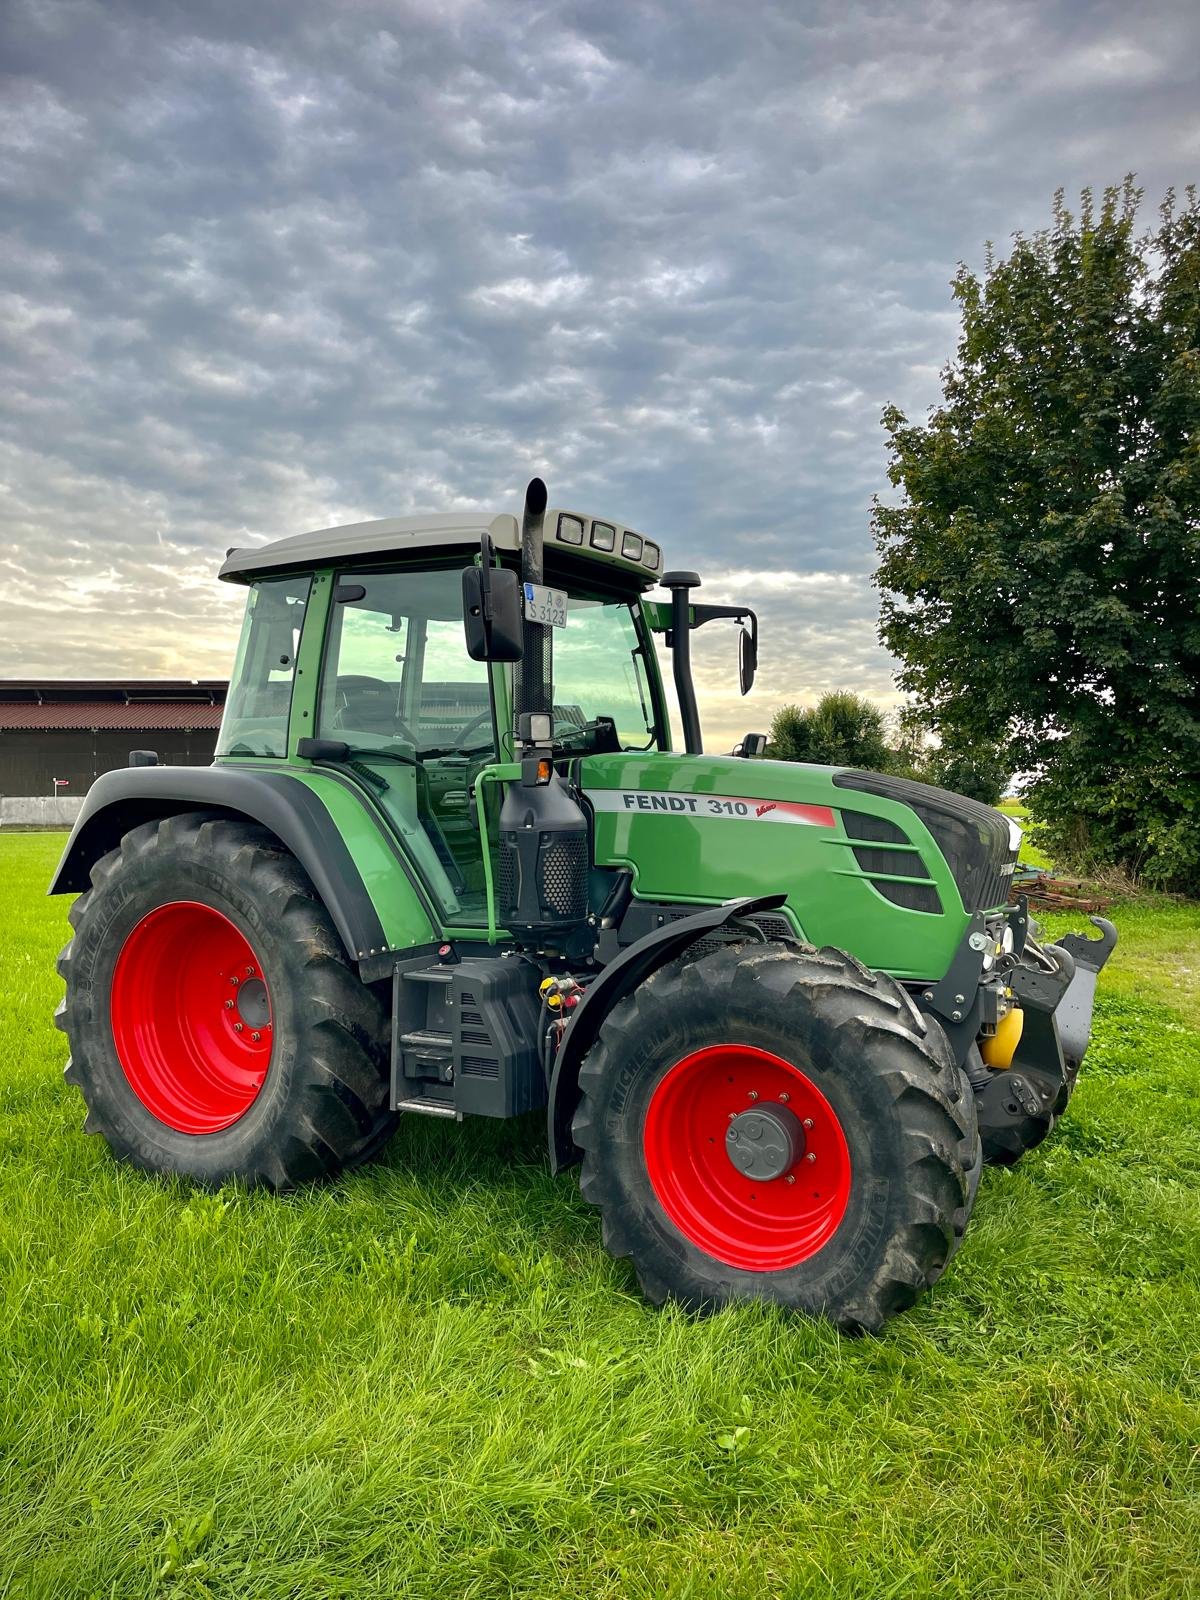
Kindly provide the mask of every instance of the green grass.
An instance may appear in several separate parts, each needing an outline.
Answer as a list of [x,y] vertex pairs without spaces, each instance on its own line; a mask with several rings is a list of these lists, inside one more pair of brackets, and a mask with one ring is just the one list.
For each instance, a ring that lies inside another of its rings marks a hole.
[[382,1164],[327,1189],[282,1200],[233,1190],[210,1196],[133,1174],[82,1132],[82,1101],[62,1080],[64,1041],[51,1027],[66,906],[41,896],[62,839],[32,834],[0,841],[0,1594],[16,1596],[449,1597],[894,1596],[982,1597],[1177,1596],[1200,1593],[1200,1033],[1166,1003],[1178,990],[1154,975],[1200,961],[1198,908],[1141,907],[1128,915],[1118,972],[1104,984],[1093,1050],[1067,1119],[1018,1170],[987,1172],[964,1249],[935,1293],[878,1339],[851,1341],[822,1326],[746,1306],[703,1321],[644,1307],[627,1266],[609,1261],[571,1175],[547,1176],[538,1126],[404,1125]]

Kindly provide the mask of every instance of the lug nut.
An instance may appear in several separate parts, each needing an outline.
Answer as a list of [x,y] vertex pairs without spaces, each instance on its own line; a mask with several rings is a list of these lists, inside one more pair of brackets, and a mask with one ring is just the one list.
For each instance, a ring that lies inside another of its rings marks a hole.
[[230,983],[235,986],[239,984],[239,979],[237,975],[233,975],[230,979]]
[[796,1180],[794,1175],[789,1173],[786,1177],[785,1182],[790,1185],[794,1184]]
[[252,1032],[251,1037],[254,1042],[259,1042],[261,1039],[261,1033],[256,1030]]
[[749,1099],[752,1101],[756,1101],[759,1097],[758,1091],[750,1090],[749,1093]]
[[805,1157],[807,1162],[812,1163],[816,1161],[816,1155],[812,1152],[808,1152]]
[[803,1128],[806,1130],[810,1130],[814,1127],[814,1122],[812,1118],[804,1118],[802,1124]]
[[779,1097],[780,1103],[788,1103],[790,1100],[790,1094],[786,1092],[782,1092]]
[[247,976],[253,976],[255,970],[253,966],[246,966],[245,972]]
[[244,1025],[240,1021],[234,1023],[234,1031],[240,1033],[244,1031]]
[[233,1009],[234,1005],[234,1001],[231,999],[227,999],[224,1003],[225,1009]]

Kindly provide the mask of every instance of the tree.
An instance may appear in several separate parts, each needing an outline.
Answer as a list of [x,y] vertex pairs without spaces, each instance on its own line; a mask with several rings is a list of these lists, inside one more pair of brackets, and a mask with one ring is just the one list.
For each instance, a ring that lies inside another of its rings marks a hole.
[[848,691],[831,691],[823,695],[814,708],[783,706],[772,719],[769,736],[769,751],[777,759],[864,768],[870,770],[888,770],[892,756],[886,743],[884,714],[867,699]]
[[1131,181],[1104,193],[1098,212],[1087,190],[1077,219],[1056,196],[1050,228],[1016,240],[1006,260],[988,254],[982,280],[960,265],[952,287],[962,315],[957,354],[942,372],[943,398],[924,423],[910,423],[895,406],[884,411],[892,484],[903,492],[899,505],[874,504],[883,641],[903,662],[898,680],[928,711],[945,747],[997,747],[1005,769],[1033,774],[1029,805],[1055,846],[1064,845],[1178,888],[1200,889],[1200,214],[1194,188],[1180,209],[1170,193],[1151,233],[1134,232],[1141,193]]
[[1011,774],[1003,758],[993,746],[944,744],[930,755],[927,780],[941,787],[994,806],[1000,801]]

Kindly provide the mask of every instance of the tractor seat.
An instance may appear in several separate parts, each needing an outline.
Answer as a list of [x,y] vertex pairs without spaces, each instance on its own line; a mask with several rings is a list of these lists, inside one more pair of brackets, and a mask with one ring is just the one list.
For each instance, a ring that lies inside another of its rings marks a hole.
[[335,719],[340,730],[384,735],[395,734],[397,725],[399,686],[367,684],[352,678],[338,678],[337,683],[337,699],[340,706]]

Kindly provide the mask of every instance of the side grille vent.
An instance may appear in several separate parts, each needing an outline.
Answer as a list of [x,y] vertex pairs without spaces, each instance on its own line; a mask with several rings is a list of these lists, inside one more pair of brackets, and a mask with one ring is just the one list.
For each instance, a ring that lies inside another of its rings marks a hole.
[[468,1076],[493,1080],[499,1078],[499,1061],[495,1059],[464,1055],[460,1058],[462,1074]]
[[852,845],[852,852],[858,865],[869,877],[875,890],[889,902],[907,909],[939,915],[943,908],[935,885],[894,882],[889,875],[928,876],[928,869],[919,854],[912,850],[888,849],[887,844],[909,844],[903,830],[889,820],[854,810],[843,809],[841,815],[847,835],[852,839],[878,841],[878,845]]
[[[697,908],[693,905],[684,906],[633,900],[621,924],[620,941],[625,946],[656,929],[694,914]],[[768,940],[796,943],[797,936],[790,922],[777,913],[757,913],[746,919],[761,929]],[[740,930],[726,927],[695,941],[687,947],[687,958],[694,961],[745,936]]]
[[[1016,852],[1011,844],[1007,819],[981,802],[913,781],[871,773],[842,770],[832,780],[840,788],[875,794],[907,805],[915,812],[932,836],[950,868],[967,912],[1003,906],[1009,899]],[[861,814],[843,813],[844,818]]]
[[[458,1037],[461,1046],[471,1046],[491,1052],[496,1052],[496,1044],[479,1009],[475,994],[465,990],[461,993],[458,1020]],[[463,1055],[463,1070],[470,1071],[466,1064],[470,1058]],[[480,1070],[477,1075],[494,1076],[494,1070],[485,1073]],[[493,1070],[496,1063],[491,1063]]]

